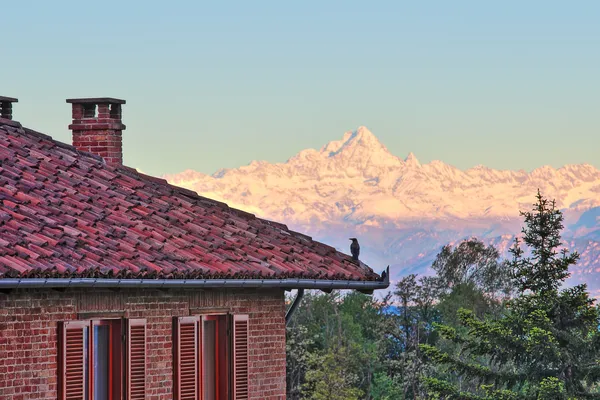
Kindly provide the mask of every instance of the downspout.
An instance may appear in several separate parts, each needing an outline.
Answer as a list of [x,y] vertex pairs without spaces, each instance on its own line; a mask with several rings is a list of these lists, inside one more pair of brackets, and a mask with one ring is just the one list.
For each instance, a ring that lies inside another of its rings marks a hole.
[[292,317],[298,307],[299,306],[304,294],[304,288],[299,288],[298,291],[297,295],[290,308],[286,314],[285,318],[286,326],[288,325],[291,320]]

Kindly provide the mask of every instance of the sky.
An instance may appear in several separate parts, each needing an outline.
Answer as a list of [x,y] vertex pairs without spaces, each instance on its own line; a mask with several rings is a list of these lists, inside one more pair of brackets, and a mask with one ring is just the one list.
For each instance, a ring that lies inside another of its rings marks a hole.
[[123,108],[125,164],[158,175],[192,169],[206,173],[247,164],[253,160],[283,162],[304,148],[317,148],[364,124],[395,154],[404,157],[412,151],[422,163],[438,159],[463,169],[482,164],[492,168],[532,170],[543,165],[590,163],[600,168],[600,1],[420,1],[214,1],[57,1],[9,0],[1,5],[0,95],[20,98],[12,114],[24,125],[70,143],[70,107],[64,99],[80,97],[115,97],[127,100]]

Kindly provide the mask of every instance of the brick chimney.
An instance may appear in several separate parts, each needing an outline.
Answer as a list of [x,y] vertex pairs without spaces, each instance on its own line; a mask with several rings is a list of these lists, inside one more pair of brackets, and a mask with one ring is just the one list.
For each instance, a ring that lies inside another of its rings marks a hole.
[[12,103],[18,102],[18,99],[9,97],[0,96],[0,118],[2,118],[12,120]]
[[107,165],[115,166],[122,165],[123,160],[122,149],[122,132],[126,127],[122,122],[122,116],[121,105],[126,103],[125,100],[110,98],[82,98],[78,99],[67,99],[66,102],[72,104],[72,124],[68,126],[72,132],[73,146],[80,150],[92,153],[102,157]]

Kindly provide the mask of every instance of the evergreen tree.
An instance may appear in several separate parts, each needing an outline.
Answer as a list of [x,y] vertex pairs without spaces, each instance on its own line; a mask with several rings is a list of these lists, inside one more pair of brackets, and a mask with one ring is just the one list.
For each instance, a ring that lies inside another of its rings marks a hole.
[[518,240],[512,250],[514,258],[510,264],[515,284],[523,293],[508,302],[505,312],[500,316],[479,318],[471,310],[459,309],[458,317],[464,329],[456,329],[447,325],[438,325],[437,330],[446,340],[461,348],[458,354],[443,351],[443,346],[421,345],[423,352],[436,364],[446,370],[447,376],[458,375],[472,384],[466,389],[459,387],[449,379],[438,379],[431,377],[426,380],[430,398],[445,399],[563,399],[567,400],[600,398],[594,387],[600,380],[600,337],[598,329],[600,318],[599,310],[587,293],[585,285],[559,290],[568,275],[568,268],[577,262],[578,254],[563,250],[559,253],[563,217],[554,202],[549,202],[538,192],[536,205],[532,211],[522,213],[525,219],[524,240],[531,250],[531,256],[526,258]]
[[557,257],[557,249],[561,246],[560,233],[563,227],[562,223],[563,219],[561,211],[556,208],[555,201],[550,202],[537,192],[537,201],[532,212],[520,212],[525,220],[526,227],[522,230],[525,244],[531,248],[532,257],[524,257],[519,238],[515,239],[515,246],[510,250],[514,257],[512,264],[516,283],[522,292],[531,291],[542,294],[550,293],[556,290],[569,275],[568,268],[576,263],[579,257],[578,253],[574,252],[569,255],[567,249],[562,250],[562,257]]

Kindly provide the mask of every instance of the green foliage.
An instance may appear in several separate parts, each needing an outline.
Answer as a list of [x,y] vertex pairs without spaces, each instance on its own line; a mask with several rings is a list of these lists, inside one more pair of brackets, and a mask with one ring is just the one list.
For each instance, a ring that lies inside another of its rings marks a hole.
[[[388,332],[394,324],[384,314],[384,309],[388,304],[386,299],[378,300],[366,295],[354,292],[343,295],[338,293],[326,294],[318,294],[307,292],[288,329],[287,354],[288,371],[287,375],[288,399],[301,399],[310,398],[317,393],[321,396],[329,396],[319,381],[324,379],[344,389],[339,390],[349,396],[353,393],[362,393],[368,396],[374,383],[375,373],[385,371],[385,364],[388,354],[393,346],[393,341]],[[325,364],[339,362],[339,366],[325,369]]]
[[520,212],[525,219],[526,226],[523,230],[525,244],[531,248],[532,257],[524,257],[524,252],[521,248],[519,239],[515,239],[515,246],[510,250],[514,257],[512,265],[519,290],[523,292],[529,290],[535,293],[545,293],[557,290],[562,283],[568,276],[569,265],[575,265],[579,257],[577,251],[569,254],[565,248],[561,252],[562,256],[557,258],[557,249],[561,246],[560,233],[563,228],[562,222],[563,218],[562,213],[556,207],[555,201],[551,202],[543,197],[538,190],[536,203],[533,210],[529,212]]
[[371,398],[374,400],[395,400],[403,398],[403,392],[402,385],[399,378],[391,377],[384,372],[375,373],[373,385],[371,391]]
[[600,399],[600,312],[587,292],[585,285],[560,289],[570,267],[579,259],[577,254],[560,249],[561,212],[538,193],[537,202],[531,212],[524,212],[523,242],[529,249],[526,253],[518,240],[512,250],[512,261],[500,261],[497,250],[474,238],[442,249],[432,266],[435,275],[430,277],[406,276],[398,281],[393,293],[382,299],[354,292],[348,294],[307,292],[287,331],[287,399],[293,399],[438,400],[562,400]]
[[309,349],[314,345],[314,341],[307,327],[303,325],[299,325],[287,330],[286,351],[287,367],[286,382],[288,390],[288,398],[299,398],[302,384],[305,380],[305,376],[310,367],[310,363],[312,354]]
[[459,286],[468,287],[477,287],[483,294],[494,296],[508,296],[513,290],[510,273],[507,263],[500,260],[499,252],[491,245],[487,246],[481,241],[475,238],[471,238],[462,242],[454,248],[449,245],[444,246],[432,264],[432,268],[436,273],[435,282],[442,292],[449,293]]
[[566,399],[566,395],[565,391],[564,384],[561,380],[555,377],[548,377],[543,379],[540,383],[540,390],[538,396],[538,400],[559,400]]
[[507,302],[505,309],[499,317],[477,316],[473,310],[459,309],[457,316],[461,330],[442,325],[438,329],[444,341],[452,342],[460,351],[453,353],[445,351],[442,346],[421,345],[421,349],[433,364],[475,383],[467,392],[459,392],[449,380],[427,380],[429,391],[443,398],[466,398],[467,394],[481,398],[492,397],[535,399],[600,398],[593,390],[598,380],[597,361],[600,357],[600,339],[598,330],[600,313],[583,286],[557,291],[567,275],[568,267],[577,260],[577,253],[570,255],[564,250],[558,259],[556,249],[560,244],[560,233],[562,217],[557,209],[538,193],[538,201],[532,213],[524,213],[526,225],[524,230],[525,242],[532,247],[532,258],[525,258],[521,249],[513,249],[514,260],[511,264],[516,285],[527,292]]
[[[490,299],[480,289],[470,283],[458,284],[454,290],[447,293],[439,289],[435,277],[420,277],[409,275],[398,282],[394,294],[381,300],[355,292],[344,295],[337,293],[327,294],[307,292],[288,329],[287,352],[287,375],[288,399],[305,399],[331,395],[320,381],[327,380],[341,389],[337,390],[347,396],[361,392],[364,399],[409,399],[426,398],[427,393],[423,380],[423,375],[437,375],[436,369],[425,363],[419,344],[437,344],[440,334],[433,329],[443,313],[455,317],[454,303],[466,305],[482,303],[482,310],[489,310]],[[341,362],[340,368],[323,369],[327,362]],[[393,303],[397,307],[396,312],[386,311]],[[354,388],[357,392],[345,392]]]
[[358,381],[358,376],[348,372],[345,367],[351,360],[351,355],[345,347],[329,349],[324,355],[316,354],[311,354],[309,360],[310,368],[306,373],[306,382],[303,386],[302,392],[307,400],[357,400],[362,398],[363,392],[355,386]]
[[459,309],[464,308],[474,311],[477,316],[483,316],[490,313],[497,312],[501,310],[500,304],[493,299],[489,297],[478,287],[473,283],[461,283],[454,287],[452,291],[446,294],[441,294],[437,308],[443,321],[452,326],[457,326],[459,322],[457,315]]

